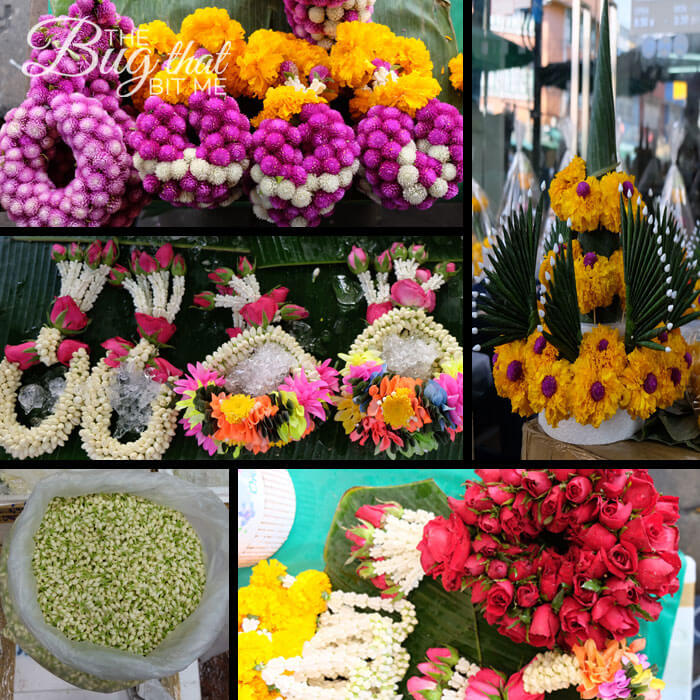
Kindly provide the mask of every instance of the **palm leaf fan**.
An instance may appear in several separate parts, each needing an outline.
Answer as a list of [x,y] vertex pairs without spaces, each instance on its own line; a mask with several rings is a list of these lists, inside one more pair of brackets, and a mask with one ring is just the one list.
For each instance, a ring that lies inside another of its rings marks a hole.
[[543,335],[549,343],[558,349],[560,355],[573,363],[578,356],[582,338],[572,248],[571,233],[566,223],[556,220],[555,230],[558,240],[553,249],[555,254],[549,289],[544,294],[544,308],[540,313],[543,319]]
[[503,227],[503,233],[496,241],[491,258],[491,269],[486,271],[485,290],[477,298],[477,308],[485,314],[487,324],[479,329],[487,339],[482,343],[482,347],[490,347],[525,338],[534,331],[537,324],[536,287],[537,249],[542,223],[544,196],[540,198],[533,216],[531,197],[526,212],[519,208],[510,215]]

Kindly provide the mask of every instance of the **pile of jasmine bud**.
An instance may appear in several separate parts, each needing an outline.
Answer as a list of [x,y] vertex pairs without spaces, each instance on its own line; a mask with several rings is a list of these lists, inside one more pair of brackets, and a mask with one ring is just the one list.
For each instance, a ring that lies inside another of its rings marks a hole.
[[147,656],[172,630],[192,613],[201,600],[206,578],[201,542],[184,515],[170,508],[130,494],[111,494],[92,494],[69,498],[53,498],[34,537],[35,547],[32,559],[32,569],[37,581],[38,603],[46,621],[74,641],[84,641]]

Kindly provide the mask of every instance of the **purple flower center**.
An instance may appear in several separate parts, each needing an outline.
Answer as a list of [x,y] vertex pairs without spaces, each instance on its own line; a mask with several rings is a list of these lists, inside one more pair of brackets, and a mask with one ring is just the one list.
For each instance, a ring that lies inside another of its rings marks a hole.
[[513,360],[508,366],[506,374],[509,380],[515,382],[519,380],[523,377],[522,364],[519,360]]
[[684,358],[688,368],[690,368],[692,364],[692,357],[689,352],[684,353]]
[[605,395],[605,389],[601,382],[596,381],[592,385],[589,392],[592,399],[597,402],[603,399]]
[[679,368],[673,367],[671,370],[670,374],[672,382],[673,382],[674,386],[678,386],[681,380],[681,372]]
[[668,341],[668,334],[665,330],[660,333],[658,337],[660,342],[664,343]]
[[542,354],[546,346],[546,341],[543,336],[539,336],[534,343],[533,349],[535,354]]
[[578,183],[576,190],[577,195],[583,198],[587,197],[591,191],[590,185],[586,181],[582,181]]
[[649,373],[646,378],[644,382],[643,387],[646,393],[650,394],[654,392],[657,388],[658,384],[656,376],[652,373]]
[[551,398],[557,390],[557,381],[553,376],[549,375],[542,380],[541,387],[542,392],[546,398]]
[[584,256],[583,261],[584,267],[591,267],[591,269],[598,260],[597,255],[593,252],[589,252]]
[[631,197],[634,190],[634,185],[629,181],[624,181],[622,186],[623,188],[623,192],[627,198]]
[[609,341],[607,339],[604,339],[600,340],[597,346],[598,351],[602,352],[606,350],[607,349],[609,345]]
[[492,366],[495,366],[496,363],[498,358],[498,353],[494,353],[492,360]]

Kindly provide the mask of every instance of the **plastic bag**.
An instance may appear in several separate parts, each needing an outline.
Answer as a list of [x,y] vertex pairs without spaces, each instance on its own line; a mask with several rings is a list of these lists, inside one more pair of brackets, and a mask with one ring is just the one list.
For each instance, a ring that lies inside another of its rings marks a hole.
[[[229,620],[224,614],[229,605],[229,544],[228,511],[222,502],[207,488],[201,488],[166,474],[98,470],[90,472],[57,474],[39,482],[14,525],[8,542],[7,569],[7,593],[20,621],[39,644],[57,660],[73,669],[109,681],[133,684],[133,679],[140,681],[172,675],[185,668],[211,647]],[[207,578],[201,601],[193,613],[168,634],[158,647],[145,657],[87,642],[75,642],[45,622],[37,601],[36,580],[30,567],[34,545],[33,538],[51,499],[57,496],[71,497],[93,493],[129,493],[172,508],[184,514],[200,538],[204,553]]]
[[669,140],[671,151],[671,164],[665,179],[663,188],[659,203],[661,208],[666,208],[672,212],[681,232],[684,237],[683,244],[688,247],[694,228],[692,211],[688,202],[688,197],[682,174],[677,164],[678,155],[686,135],[686,128],[682,123],[677,122],[672,125],[669,136]]
[[488,269],[488,263],[494,238],[494,233],[489,210],[489,202],[488,197],[483,189],[476,180],[472,177],[472,281],[477,281],[482,277],[484,268]]
[[529,160],[522,149],[522,144],[525,132],[525,126],[516,120],[514,129],[516,137],[516,151],[507,173],[498,215],[498,225],[502,226],[503,219],[509,217],[512,212],[519,208],[527,209],[528,201],[528,192],[531,191],[533,208],[535,207],[540,195],[540,188],[536,186],[534,170]]

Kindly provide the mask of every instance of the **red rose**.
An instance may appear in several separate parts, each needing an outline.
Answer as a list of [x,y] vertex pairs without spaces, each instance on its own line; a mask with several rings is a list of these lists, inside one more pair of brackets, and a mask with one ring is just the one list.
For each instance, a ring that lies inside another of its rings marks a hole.
[[475,471],[478,476],[482,479],[485,484],[494,483],[498,483],[501,478],[501,469],[476,469]]
[[551,487],[551,482],[545,470],[527,470],[523,477],[523,485],[525,489],[533,498],[537,498],[547,492]]
[[633,473],[629,480],[629,485],[623,496],[624,503],[631,503],[635,510],[641,510],[645,513],[650,512],[657,502],[659,495],[654,486],[652,478],[644,470],[635,470],[639,473]]
[[53,326],[65,333],[76,333],[83,330],[88,325],[89,319],[80,309],[72,297],[68,296],[64,296],[56,299],[50,313],[50,319]]
[[511,677],[506,685],[507,696],[509,700],[544,700],[546,694],[531,694],[525,691],[523,677],[524,673],[524,669],[523,669]]
[[289,293],[289,289],[281,286],[282,287],[277,287],[268,292],[265,296],[266,296],[273,300],[276,304],[280,305],[284,304],[286,300]]
[[134,344],[127,340],[120,337],[114,337],[101,344],[101,346],[109,351],[104,360],[105,364],[114,368],[119,367],[121,361],[127,357]]
[[479,553],[490,558],[495,556],[498,550],[498,543],[491,535],[480,533],[472,540],[472,545],[474,552]]
[[435,578],[445,570],[461,572],[468,557],[471,552],[470,543],[470,533],[462,521],[456,514],[452,513],[449,520],[439,517],[429,522],[425,527],[423,533],[423,538],[417,547],[421,554],[421,564],[425,572],[430,574]]
[[531,582],[526,582],[518,586],[516,593],[516,601],[518,606],[524,608],[532,607],[539,600],[539,592],[536,585]]
[[628,637],[635,637],[639,632],[639,623],[629,608],[618,605],[612,596],[605,596],[600,598],[593,608],[592,613],[593,620],[609,631],[615,639],[622,639]]
[[660,496],[656,504],[655,513],[661,514],[666,524],[675,524],[679,518],[679,498],[671,496]]
[[250,326],[261,327],[266,327],[273,321],[278,309],[277,303],[271,298],[267,296],[262,296],[257,301],[246,304],[240,310],[241,315]]
[[648,557],[640,560],[637,575],[638,581],[645,593],[654,594],[662,596],[677,590],[679,585],[676,577],[681,568],[681,562],[677,553],[663,552],[656,556]]
[[512,617],[506,614],[501,620],[501,623],[498,629],[499,633],[515,642],[517,644],[521,644],[525,642],[527,637],[527,629],[523,622],[518,618]]
[[388,302],[369,304],[366,313],[366,320],[370,325],[387,313],[393,309],[393,303],[390,301],[386,301]]
[[648,552],[652,551],[652,546],[647,531],[645,520],[642,516],[638,516],[628,522],[627,525],[620,535],[620,540],[629,542],[635,546],[638,550]]
[[582,645],[588,637],[587,631],[591,618],[591,614],[572,597],[565,597],[559,613],[559,619],[561,623],[562,630],[569,635],[569,638],[577,639]]
[[544,604],[535,609],[529,629],[529,642],[532,646],[541,647],[553,648],[560,626],[560,620],[553,611],[552,606],[548,604]]
[[566,496],[569,501],[578,504],[584,503],[588,498],[592,492],[593,489],[591,481],[586,477],[582,476],[577,476],[569,481],[566,488]]
[[465,570],[472,576],[479,576],[485,572],[487,559],[481,555],[475,554],[471,554],[467,559],[465,563]]
[[226,331],[227,335],[232,339],[238,336],[239,335],[243,332],[243,328],[227,328]]
[[504,677],[500,674],[490,669],[483,669],[469,679],[464,696],[464,700],[492,700],[493,697],[501,698],[501,690],[504,686]]
[[500,560],[492,560],[488,566],[488,577],[493,580],[502,579],[506,579],[508,571],[508,567],[507,563]]
[[475,525],[477,521],[478,517],[477,513],[471,508],[468,505],[464,500],[448,497],[448,504],[451,510],[458,515],[466,525]]
[[176,326],[168,322],[166,318],[162,317],[155,317],[141,313],[136,313],[135,316],[137,324],[139,335],[144,338],[155,344],[163,345],[167,343],[176,331]]
[[617,537],[603,526],[595,522],[592,526],[582,532],[582,539],[585,546],[594,550],[602,550],[612,548],[617,542]]
[[601,504],[601,499],[597,496],[593,496],[586,502],[569,511],[567,515],[570,523],[575,526],[580,526],[589,523],[597,518]]
[[514,589],[513,584],[509,581],[497,581],[489,590],[486,597],[484,614],[485,618],[489,624],[495,624],[506,612],[512,603],[514,595]]
[[551,601],[554,599],[558,592],[560,587],[558,577],[556,572],[550,572],[546,573],[543,573],[540,578],[540,590],[541,596],[544,600]]
[[647,616],[653,620],[657,620],[658,619],[663,608],[661,603],[647,595],[643,595],[639,597],[638,604]]
[[69,365],[74,353],[83,348],[89,353],[90,349],[89,345],[76,341],[67,339],[61,342],[57,350],[57,358],[60,363],[67,366]]
[[550,471],[552,472],[557,480],[561,482],[565,482],[569,480],[573,476],[577,473],[577,469],[551,469]]
[[629,542],[621,542],[608,550],[603,550],[603,558],[610,573],[621,578],[626,578],[627,576],[636,572],[638,565],[638,553],[636,548]]
[[575,548],[576,560],[575,571],[582,573],[587,574],[589,578],[594,579],[601,578],[607,571],[607,567],[603,561],[601,551],[595,552],[589,549],[583,549]]
[[471,588],[471,600],[473,605],[477,605],[485,600],[488,592],[485,586],[481,581],[477,581]]
[[488,513],[482,513],[477,520],[477,524],[480,530],[488,534],[496,535],[501,532],[501,525],[497,517]]
[[[553,487],[543,501],[537,505],[535,510],[538,523],[550,530],[554,532],[562,532],[566,527],[567,518],[562,518],[562,509],[565,501],[564,492],[560,487]],[[556,520],[556,524],[553,530],[552,525]]]
[[465,490],[464,500],[468,506],[480,512],[486,510],[490,510],[494,505],[493,501],[489,498],[487,490],[483,485],[474,482]]
[[183,373],[183,372],[163,358],[158,357],[153,360],[151,364],[149,364],[150,375],[153,380],[160,383],[166,383],[170,377],[180,377]]
[[604,501],[600,513],[600,522],[605,526],[611,530],[618,530],[628,523],[632,512],[632,505],[629,503],[622,503],[616,500]]
[[582,588],[584,584],[591,580],[586,574],[576,574],[573,579],[573,588],[572,595],[576,601],[584,607],[589,608],[594,605],[598,598],[598,594],[594,591]]
[[624,607],[631,605],[637,605],[640,601],[640,588],[630,579],[621,579],[613,577],[606,581],[607,590],[608,594],[612,596],[616,603]]
[[663,516],[658,513],[654,513],[644,517],[644,522],[649,540],[653,549],[658,552],[667,551],[678,552],[679,544],[679,531],[676,527],[665,525]]
[[18,364],[21,371],[23,371],[39,363],[40,359],[36,350],[36,341],[32,341],[18,345],[7,345],[4,350],[4,355],[8,362]]
[[598,490],[602,492],[607,498],[616,498],[622,494],[627,484],[628,476],[628,470],[622,469],[605,469],[602,480],[598,484]]
[[510,486],[517,487],[521,485],[522,481],[522,476],[525,470],[523,469],[501,469],[501,478],[503,482]]
[[501,506],[505,504],[510,503],[514,500],[514,494],[501,485],[491,485],[487,487],[489,497],[498,505]]
[[522,580],[534,574],[536,570],[536,565],[530,560],[523,558],[524,559],[519,559],[513,562],[510,568],[509,575],[510,580],[514,582]]

